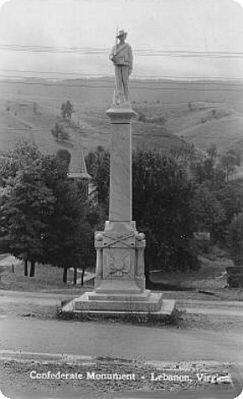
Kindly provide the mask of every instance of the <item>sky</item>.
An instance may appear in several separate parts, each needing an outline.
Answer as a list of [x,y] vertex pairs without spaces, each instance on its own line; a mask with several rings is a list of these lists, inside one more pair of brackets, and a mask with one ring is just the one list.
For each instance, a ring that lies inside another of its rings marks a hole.
[[128,31],[127,41],[132,45],[135,61],[133,77],[208,78],[243,78],[243,0],[0,0],[0,76],[33,76],[52,77],[105,76],[113,74],[113,67],[108,58],[110,48],[115,42],[116,27]]

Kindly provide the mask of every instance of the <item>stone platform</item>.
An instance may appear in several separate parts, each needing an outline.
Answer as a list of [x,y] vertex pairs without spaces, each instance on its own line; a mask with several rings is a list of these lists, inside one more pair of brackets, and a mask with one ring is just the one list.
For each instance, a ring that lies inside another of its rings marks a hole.
[[79,298],[74,301],[74,310],[90,310],[111,311],[144,312],[155,312],[160,310],[162,303],[162,294],[156,293],[149,293],[146,295],[142,294],[141,297],[138,295],[129,295],[125,294],[121,295],[98,294],[91,292],[87,292]]
[[89,299],[89,295],[94,293],[87,292],[80,297],[73,300],[62,307],[62,314],[70,314],[83,316],[87,315],[93,317],[99,316],[103,318],[119,318],[126,315],[133,316],[151,316],[155,319],[159,320],[172,315],[176,307],[175,300],[162,300],[162,294],[158,293],[150,293],[149,299],[139,300],[129,300],[128,298],[120,297],[112,301],[107,298],[92,300]]

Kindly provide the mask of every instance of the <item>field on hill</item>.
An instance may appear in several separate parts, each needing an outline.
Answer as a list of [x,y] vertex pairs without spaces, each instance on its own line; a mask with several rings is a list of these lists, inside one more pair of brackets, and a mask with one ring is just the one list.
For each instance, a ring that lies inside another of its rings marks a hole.
[[141,115],[147,125],[151,124],[155,126],[158,120],[162,119],[162,124],[168,132],[179,137],[185,141],[204,151],[208,149],[211,145],[215,144],[219,153],[223,153],[232,149],[238,151],[243,161],[243,113],[238,112],[224,104],[219,103],[191,102],[187,104],[181,104],[169,105],[162,107],[158,105],[152,105],[149,107],[141,106],[138,108]]
[[[203,150],[207,149],[211,144],[216,144],[220,153],[232,148],[239,150],[243,159],[243,84],[239,82],[203,82],[149,81],[145,81],[131,81],[131,95],[133,107],[138,114],[138,118],[133,125],[133,143],[134,147],[166,151],[171,147],[186,146],[188,142],[193,144]],[[85,153],[101,145],[108,148],[110,140],[110,124],[105,112],[111,105],[113,89],[112,79],[105,79],[73,80],[57,82],[30,79],[25,81],[0,81],[0,149],[5,150],[11,148],[18,139],[22,137],[33,140],[44,152],[55,153],[61,144],[54,141],[51,131],[56,122],[61,122],[60,113],[61,104],[69,100],[73,103],[75,111],[73,115],[71,124],[65,124],[65,130],[69,132],[70,140],[63,145],[73,150],[78,139],[82,144]]]

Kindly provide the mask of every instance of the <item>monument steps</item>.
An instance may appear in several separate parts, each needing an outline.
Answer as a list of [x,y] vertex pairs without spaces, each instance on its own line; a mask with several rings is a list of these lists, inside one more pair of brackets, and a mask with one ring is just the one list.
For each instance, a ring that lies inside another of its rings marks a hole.
[[94,320],[101,318],[117,318],[122,319],[125,315],[132,319],[133,315],[136,322],[136,317],[142,316],[146,316],[150,317],[154,320],[160,321],[169,316],[173,316],[173,314],[176,308],[176,304],[175,300],[168,299],[161,301],[160,307],[157,311],[133,310],[132,309],[126,310],[112,310],[114,309],[109,310],[89,309],[76,309],[75,307],[74,300],[65,305],[62,309],[61,313],[61,317],[67,318],[71,318],[80,319],[80,320],[84,319],[88,316],[92,318],[94,316]]
[[114,291],[111,293],[107,292],[103,294],[98,292],[94,292],[88,293],[88,296],[89,300],[99,300],[118,301],[142,301],[149,300],[149,299],[151,292],[148,290],[144,291],[146,292],[141,292],[137,294],[135,293],[128,294],[127,292],[123,293],[114,293]]
[[[104,295],[103,299],[89,299],[89,295],[93,293],[90,293],[87,292],[79,298],[73,300],[74,310],[97,310],[108,311],[128,311],[126,312],[133,311],[138,312],[142,311],[149,312],[155,312],[160,310],[162,303],[162,294],[158,293],[151,293],[147,299],[139,300],[138,299],[134,300],[129,300],[124,298],[119,300],[115,300],[112,298],[111,300],[107,299],[107,295]],[[95,296],[95,292],[93,295]]]

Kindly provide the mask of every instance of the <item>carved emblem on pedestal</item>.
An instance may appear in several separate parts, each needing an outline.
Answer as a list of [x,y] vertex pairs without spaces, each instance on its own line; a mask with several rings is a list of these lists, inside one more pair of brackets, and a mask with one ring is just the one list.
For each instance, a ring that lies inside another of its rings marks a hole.
[[134,232],[130,233],[125,233],[127,234],[121,233],[111,234],[104,233],[103,236],[103,242],[104,248],[113,247],[120,247],[118,248],[125,247],[135,247],[135,236]]
[[97,252],[96,279],[96,287],[99,286],[102,280],[111,280],[115,279],[122,280],[134,280],[143,291],[145,286],[144,275],[144,261],[145,235],[142,233],[138,233],[134,230],[126,233],[102,232],[97,232],[95,235],[95,245]]
[[131,278],[130,274],[131,266],[130,257],[131,259],[131,254],[126,251],[125,254],[122,250],[118,252],[118,250],[116,250],[116,251],[112,253],[111,251],[105,251],[104,256],[105,264],[104,273],[103,275],[104,279],[123,278],[127,279]]

